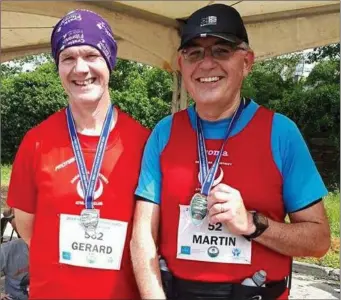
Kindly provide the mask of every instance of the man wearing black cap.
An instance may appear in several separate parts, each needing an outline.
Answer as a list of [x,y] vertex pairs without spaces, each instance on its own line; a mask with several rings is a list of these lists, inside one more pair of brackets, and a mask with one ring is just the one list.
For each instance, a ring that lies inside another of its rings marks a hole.
[[[247,33],[240,15],[234,8],[221,4],[214,4],[203,8],[192,14],[183,26],[178,61],[185,85],[196,105],[161,120],[155,128],[149,139],[145,149],[138,187],[136,191],[139,200],[135,212],[135,221],[131,246],[133,264],[137,281],[142,298],[153,299],[169,298],[184,299],[286,299],[288,295],[288,280],[293,256],[323,256],[329,248],[330,240],[329,228],[321,198],[326,195],[327,191],[297,126],[286,117],[260,106],[252,100],[241,97],[241,88],[243,80],[251,70],[254,60],[254,54],[250,47]],[[288,213],[291,224],[287,224],[283,221]],[[161,257],[159,267],[158,253]]]

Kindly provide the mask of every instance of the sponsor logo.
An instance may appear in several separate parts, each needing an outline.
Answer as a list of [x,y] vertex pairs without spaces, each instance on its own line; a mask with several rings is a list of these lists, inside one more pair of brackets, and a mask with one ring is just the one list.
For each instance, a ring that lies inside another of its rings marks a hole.
[[[108,184],[108,180],[107,179],[104,175],[100,174],[95,188],[94,195],[94,200],[97,200],[103,193],[104,188],[104,184]],[[76,175],[71,181],[72,184],[76,183],[76,190],[80,198],[84,200],[84,194],[81,183],[79,175]],[[99,206],[104,204],[101,202],[95,202],[94,204]],[[75,202],[77,205],[82,204],[85,202],[79,202],[79,200]]]
[[69,252],[63,251],[62,254],[62,258],[66,260],[71,260],[71,253]]
[[74,162],[75,162],[75,157],[73,157],[60,164],[55,167],[55,171],[57,171],[65,167]]
[[[216,150],[208,150],[206,151],[207,155],[209,155],[218,156],[220,151]],[[225,157],[229,156],[227,151],[223,151],[222,156]]]
[[96,258],[94,254],[93,253],[89,253],[91,254],[87,255],[86,260],[87,258],[88,263],[93,264],[96,262]]
[[110,257],[108,259],[108,263],[112,264],[114,260],[112,259],[114,258]]
[[183,254],[190,255],[191,253],[191,247],[189,246],[181,246],[181,254]]
[[219,250],[216,246],[212,246],[208,248],[207,252],[210,257],[214,258],[218,256],[219,254]]
[[241,249],[239,248],[233,248],[232,251],[233,256],[235,257],[239,257],[239,256],[241,253]]

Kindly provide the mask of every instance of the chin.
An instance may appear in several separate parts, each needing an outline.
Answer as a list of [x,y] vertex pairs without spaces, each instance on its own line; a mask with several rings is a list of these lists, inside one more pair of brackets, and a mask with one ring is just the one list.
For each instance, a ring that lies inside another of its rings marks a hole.
[[195,101],[198,105],[213,105],[221,102],[222,98],[221,97],[217,98],[219,97],[197,97]]
[[102,99],[103,94],[98,94],[90,93],[88,94],[84,94],[72,95],[72,97],[73,101],[77,102],[88,103],[94,103],[100,101],[101,97]]

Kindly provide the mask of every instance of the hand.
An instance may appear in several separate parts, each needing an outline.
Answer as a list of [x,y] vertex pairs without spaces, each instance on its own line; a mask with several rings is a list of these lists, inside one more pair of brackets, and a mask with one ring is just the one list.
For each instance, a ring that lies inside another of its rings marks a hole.
[[246,210],[244,205],[243,200],[239,191],[225,184],[220,183],[215,187],[211,190],[208,196],[208,205],[207,207],[209,211],[208,215],[209,217],[209,223],[214,224],[220,222],[225,224],[230,232],[237,235],[248,235],[253,233],[256,229],[252,219],[252,214]]
[[13,298],[8,294],[0,293],[0,299],[3,300],[13,300]]

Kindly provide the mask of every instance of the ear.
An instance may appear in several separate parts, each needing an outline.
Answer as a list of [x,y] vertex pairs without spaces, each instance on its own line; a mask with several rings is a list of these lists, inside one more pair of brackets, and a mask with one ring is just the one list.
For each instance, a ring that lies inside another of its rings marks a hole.
[[243,74],[245,78],[251,71],[254,63],[255,57],[253,50],[248,50],[247,54],[244,59],[244,67]]
[[182,70],[182,66],[183,62],[182,57],[180,53],[178,53],[177,60],[178,65],[180,72]]

